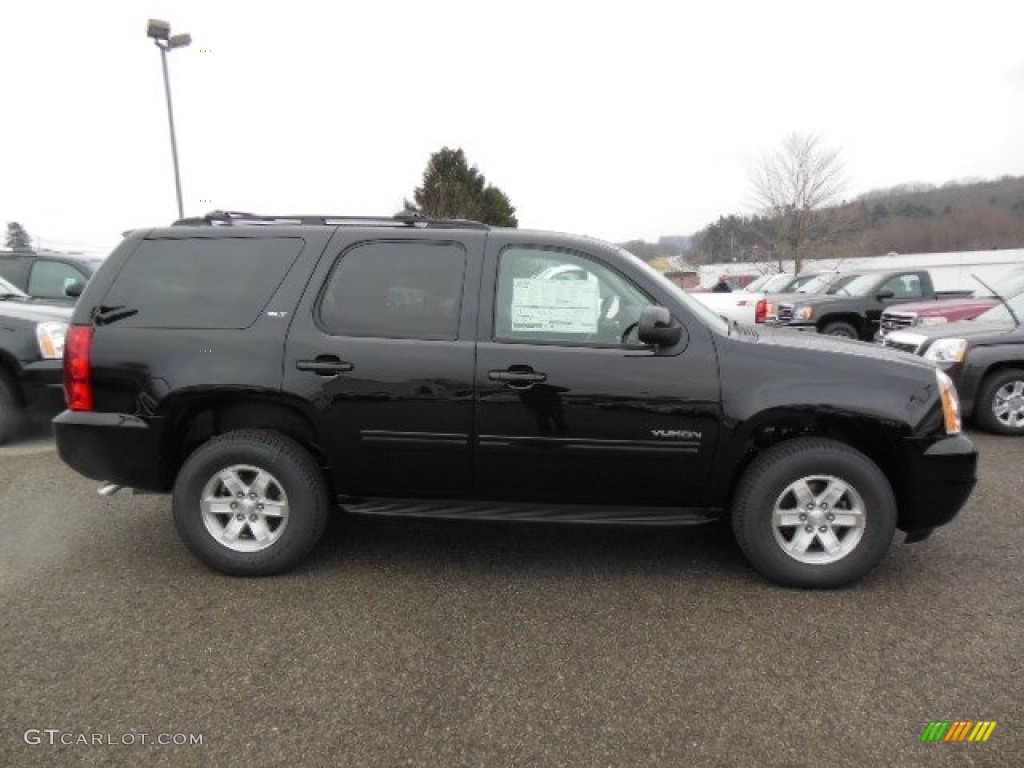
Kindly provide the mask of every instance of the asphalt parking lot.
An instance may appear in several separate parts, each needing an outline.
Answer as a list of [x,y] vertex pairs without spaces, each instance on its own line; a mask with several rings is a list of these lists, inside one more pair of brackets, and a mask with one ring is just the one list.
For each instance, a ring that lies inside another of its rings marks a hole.
[[[812,593],[771,587],[750,570],[724,527],[672,531],[378,521],[334,522],[323,543],[300,571],[270,580],[238,580],[215,574],[197,563],[176,539],[167,496],[95,495],[96,484],[63,467],[43,430],[0,450],[0,711],[0,766],[74,765],[255,766],[774,766],[1024,765],[1024,667],[1021,524],[1024,493],[1024,441],[974,433],[982,453],[981,483],[960,517],[926,542],[906,547],[896,540],[881,567],[852,589]],[[921,732],[931,720],[998,721],[986,743],[921,743]]]

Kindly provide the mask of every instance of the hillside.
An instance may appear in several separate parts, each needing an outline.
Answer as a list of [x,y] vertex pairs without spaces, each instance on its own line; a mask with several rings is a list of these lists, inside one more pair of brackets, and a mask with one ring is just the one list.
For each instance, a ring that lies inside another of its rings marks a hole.
[[[881,255],[891,252],[916,253],[980,250],[1024,247],[1024,177],[1007,176],[995,181],[973,180],[950,182],[943,185],[910,184],[866,193],[851,201],[820,211],[811,235],[811,256],[823,258],[850,258]],[[772,219],[758,216],[728,215],[693,235],[689,247],[683,249],[684,259],[693,264],[733,261],[764,261],[772,258],[775,224]],[[666,237],[659,244],[631,243],[626,247],[641,251],[645,257],[673,252]]]

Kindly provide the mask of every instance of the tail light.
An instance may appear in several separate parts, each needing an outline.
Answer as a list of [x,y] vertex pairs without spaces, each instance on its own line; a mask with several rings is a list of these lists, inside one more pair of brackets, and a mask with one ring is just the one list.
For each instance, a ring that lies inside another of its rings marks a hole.
[[755,307],[755,323],[761,323],[765,322],[767,314],[768,302],[763,298],[758,300]]
[[93,332],[92,326],[74,325],[69,327],[65,343],[63,363],[65,397],[70,411],[91,411],[94,407],[93,392],[91,382],[91,364],[90,357]]

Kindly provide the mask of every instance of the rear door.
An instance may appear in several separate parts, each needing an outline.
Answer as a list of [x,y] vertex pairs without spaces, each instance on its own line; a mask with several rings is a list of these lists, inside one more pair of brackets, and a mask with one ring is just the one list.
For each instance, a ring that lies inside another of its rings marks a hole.
[[297,309],[286,343],[284,389],[301,397],[313,415],[330,464],[335,489],[341,494],[362,496],[457,498],[470,496],[472,485],[470,445],[473,417],[474,334],[485,232],[417,230],[360,237],[342,228],[326,250]]

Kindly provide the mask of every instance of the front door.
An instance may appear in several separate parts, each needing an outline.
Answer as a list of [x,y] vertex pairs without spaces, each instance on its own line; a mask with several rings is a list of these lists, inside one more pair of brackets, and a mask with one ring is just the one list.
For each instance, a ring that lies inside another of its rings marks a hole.
[[644,308],[656,302],[652,295],[595,255],[554,246],[505,244],[493,236],[488,245],[483,295],[494,297],[493,307],[482,306],[476,373],[477,404],[475,474],[479,499],[636,506],[696,506],[703,489],[717,438],[718,379],[714,350],[705,328],[696,325],[674,349],[658,351],[637,343],[636,322]]

